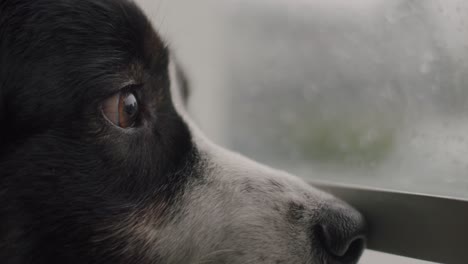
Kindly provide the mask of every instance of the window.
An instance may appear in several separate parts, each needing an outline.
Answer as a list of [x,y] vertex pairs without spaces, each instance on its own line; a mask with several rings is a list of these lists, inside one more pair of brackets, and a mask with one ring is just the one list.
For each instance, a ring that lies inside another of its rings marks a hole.
[[[369,247],[380,251],[431,261],[449,263],[463,263],[468,257],[463,248],[467,244],[468,224],[468,37],[468,2],[461,0],[354,0],[247,0],[159,1],[141,0],[150,15],[172,41],[172,45],[187,67],[194,86],[191,109],[204,131],[217,142],[267,164],[293,172],[342,197],[366,213],[374,228]],[[369,252],[361,263],[428,263],[421,260],[413,260]]]

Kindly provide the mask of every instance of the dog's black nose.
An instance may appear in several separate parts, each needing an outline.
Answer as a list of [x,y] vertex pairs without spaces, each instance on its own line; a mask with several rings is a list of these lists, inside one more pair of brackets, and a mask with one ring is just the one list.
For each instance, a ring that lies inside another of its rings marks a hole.
[[331,260],[326,263],[347,264],[352,264],[357,263],[365,247],[366,241],[365,234],[366,230],[366,226],[364,218],[360,213],[344,204],[337,203],[337,204],[328,205],[322,212],[322,216],[319,222],[315,227],[315,234],[323,249]]

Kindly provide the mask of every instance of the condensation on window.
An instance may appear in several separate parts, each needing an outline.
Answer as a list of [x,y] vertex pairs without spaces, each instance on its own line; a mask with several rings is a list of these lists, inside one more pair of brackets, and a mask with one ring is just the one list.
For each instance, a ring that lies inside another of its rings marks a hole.
[[291,171],[305,178],[382,187],[400,190],[461,197],[468,197],[468,2],[461,0],[358,0],[354,1],[282,0],[204,1],[191,4],[186,1],[178,0],[185,10],[167,4],[175,16],[192,18],[168,31],[177,51],[182,54],[194,84],[191,108],[202,128],[219,143],[269,165]]
[[258,160],[293,171],[307,178],[336,181],[445,195],[468,196],[468,38],[468,3],[464,1],[368,1],[276,1],[267,7],[264,1],[249,1],[230,10],[229,15],[227,41],[228,66],[225,85],[229,100],[227,107],[228,145]]

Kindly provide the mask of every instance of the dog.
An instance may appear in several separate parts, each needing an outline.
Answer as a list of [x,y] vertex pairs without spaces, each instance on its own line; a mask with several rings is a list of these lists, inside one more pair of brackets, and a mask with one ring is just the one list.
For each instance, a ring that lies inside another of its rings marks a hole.
[[348,264],[357,262],[365,246],[365,221],[360,213],[333,196],[315,189],[297,177],[265,166],[217,146],[208,140],[190,119],[185,107],[188,82],[170,49],[135,3],[128,0],[0,0],[0,259],[3,264],[97,263],[102,264],[156,264],[217,263]]

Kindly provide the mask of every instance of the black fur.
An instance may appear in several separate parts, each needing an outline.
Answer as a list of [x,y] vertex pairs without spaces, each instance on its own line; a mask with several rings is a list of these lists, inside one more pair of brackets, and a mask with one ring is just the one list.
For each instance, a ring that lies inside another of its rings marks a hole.
[[[5,264],[46,263],[145,263],[136,255],[128,254],[124,257],[119,250],[124,246],[106,229],[133,212],[150,204],[170,205],[182,191],[187,180],[184,171],[197,162],[197,154],[192,144],[189,130],[175,111],[170,98],[168,70],[169,53],[165,45],[154,32],[146,18],[134,4],[124,0],[0,0],[0,244],[0,262]],[[143,111],[136,127],[128,132],[115,127],[102,117],[100,104],[130,80],[135,82]]]

